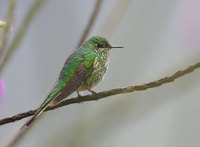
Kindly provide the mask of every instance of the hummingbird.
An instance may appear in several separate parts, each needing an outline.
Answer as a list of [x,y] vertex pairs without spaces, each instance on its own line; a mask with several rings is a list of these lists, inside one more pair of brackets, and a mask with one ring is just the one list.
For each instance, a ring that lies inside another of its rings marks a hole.
[[83,42],[81,46],[76,50],[67,58],[58,78],[56,84],[47,97],[32,117],[32,118],[27,121],[22,127],[21,129],[25,127],[29,127],[34,121],[35,119],[39,117],[46,108],[50,105],[54,105],[58,103],[74,92],[76,91],[78,95],[78,97],[82,97],[79,93],[80,91],[84,91],[88,90],[93,94],[97,93],[91,89],[95,86],[103,79],[104,75],[107,70],[108,66],[109,52],[112,48],[122,48],[124,47],[115,46],[111,46],[108,41],[104,38],[99,36],[94,36]]

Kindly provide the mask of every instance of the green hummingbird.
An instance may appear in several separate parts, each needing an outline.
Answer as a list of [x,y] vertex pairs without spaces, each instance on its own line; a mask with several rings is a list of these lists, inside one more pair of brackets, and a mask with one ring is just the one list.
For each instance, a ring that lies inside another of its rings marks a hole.
[[109,51],[113,48],[123,48],[121,47],[115,47],[111,46],[107,40],[105,38],[97,36],[95,36],[83,42],[84,43],[67,58],[63,67],[60,73],[60,75],[55,87],[52,89],[50,93],[35,113],[33,117],[24,124],[21,129],[30,126],[35,119],[39,117],[44,110],[50,105],[54,105],[61,101],[65,98],[71,94],[76,91],[79,97],[81,97],[78,91],[82,91],[87,90],[93,93],[96,93],[91,89],[95,86],[102,80],[104,75],[107,70],[108,64]]

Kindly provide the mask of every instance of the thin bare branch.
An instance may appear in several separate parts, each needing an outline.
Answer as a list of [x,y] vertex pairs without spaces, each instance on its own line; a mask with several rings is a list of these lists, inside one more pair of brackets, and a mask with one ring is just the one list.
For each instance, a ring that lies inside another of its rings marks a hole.
[[[158,80],[140,85],[133,86],[129,86],[124,88],[118,88],[106,91],[100,92],[99,93],[90,95],[82,96],[81,99],[79,97],[71,98],[67,98],[55,106],[49,107],[44,111],[47,111],[52,110],[60,107],[72,104],[82,103],[84,102],[97,100],[109,97],[110,96],[116,95],[119,94],[130,93],[136,91],[141,91],[160,86],[167,83],[172,82],[178,78],[183,76],[194,71],[195,69],[200,68],[200,62],[190,66],[183,70],[180,70],[170,76],[162,78]],[[13,116],[1,119],[0,121],[0,125],[1,125],[17,121],[34,114],[36,110],[31,110],[29,111],[17,114]]]
[[97,16],[100,9],[100,7],[102,3],[103,0],[97,0],[96,3],[94,10],[90,18],[90,20],[89,20],[87,25],[84,31],[80,40],[78,44],[78,47],[81,45],[86,38],[90,31],[95,21]]
[[99,31],[99,34],[105,37],[105,38],[109,38],[112,34],[122,18],[126,11],[128,7],[132,1],[133,0],[119,0],[115,5],[114,7],[105,19],[106,19],[101,27]]
[[39,11],[39,10],[46,0],[35,0],[35,1],[32,5],[29,11],[28,11],[26,16],[19,29],[19,30],[16,35],[15,35],[13,40],[11,44],[8,49],[7,53],[4,58],[0,65],[0,73],[1,73],[3,69],[5,66],[5,65],[10,58],[17,47],[23,38],[25,34],[26,33],[29,26],[30,26],[31,22],[35,16]]

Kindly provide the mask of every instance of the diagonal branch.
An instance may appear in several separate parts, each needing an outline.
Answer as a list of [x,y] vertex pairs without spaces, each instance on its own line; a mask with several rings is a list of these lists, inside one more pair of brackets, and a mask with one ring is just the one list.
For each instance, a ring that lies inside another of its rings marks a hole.
[[47,0],[35,0],[31,6],[30,10],[27,13],[27,14],[20,27],[19,30],[14,37],[14,39],[13,39],[11,44],[8,48],[8,50],[4,58],[3,59],[3,60],[0,64],[0,73],[1,73],[7,62],[11,57],[16,49],[17,49],[18,46],[22,40],[28,29],[28,28],[30,25],[32,21],[35,16],[39,11],[39,10],[45,2]]
[[99,11],[101,5],[103,0],[97,0],[96,3],[94,10],[86,27],[84,30],[83,35],[82,33],[81,38],[78,44],[78,47],[81,45],[86,38],[90,31],[95,21]]
[[[172,82],[178,78],[190,73],[194,71],[195,69],[200,68],[200,62],[190,66],[183,70],[180,70],[170,76],[162,78],[158,80],[140,85],[133,86],[129,86],[124,88],[118,88],[106,91],[100,92],[99,93],[90,95],[82,96],[81,99],[79,97],[73,98],[67,98],[55,106],[49,107],[44,111],[47,111],[52,110],[60,107],[72,104],[81,103],[88,101],[92,101],[102,99],[111,96],[119,94],[130,93],[135,91],[139,91],[146,90],[148,89],[157,87],[167,83]],[[0,125],[1,125],[17,121],[29,116],[33,115],[37,110],[31,110],[29,111],[17,114],[13,116],[1,119],[0,121]]]

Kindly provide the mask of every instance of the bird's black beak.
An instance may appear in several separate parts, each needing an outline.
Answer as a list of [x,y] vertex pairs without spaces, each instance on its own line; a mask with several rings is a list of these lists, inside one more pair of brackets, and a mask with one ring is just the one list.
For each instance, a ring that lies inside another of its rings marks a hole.
[[109,48],[123,48],[125,47],[116,46],[112,46]]

